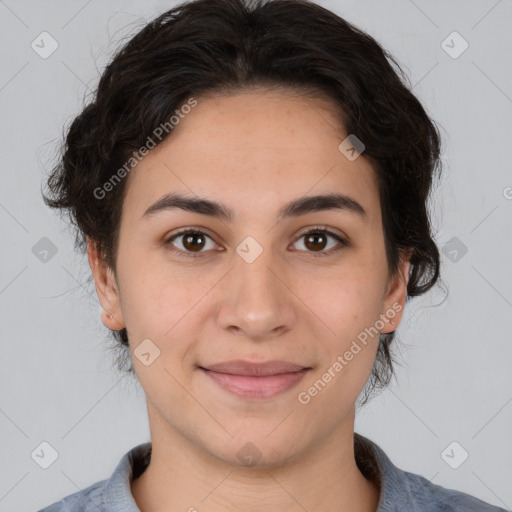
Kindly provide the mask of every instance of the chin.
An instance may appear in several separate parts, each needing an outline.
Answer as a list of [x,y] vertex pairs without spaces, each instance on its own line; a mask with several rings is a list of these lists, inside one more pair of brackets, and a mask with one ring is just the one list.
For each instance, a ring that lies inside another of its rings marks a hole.
[[247,429],[244,432],[230,438],[228,442],[223,442],[220,446],[210,447],[210,452],[215,456],[227,464],[241,467],[256,468],[274,468],[287,463],[299,457],[302,450],[297,441],[298,441],[283,431],[280,435],[273,433],[269,434],[273,429],[269,429],[265,434],[254,433]]

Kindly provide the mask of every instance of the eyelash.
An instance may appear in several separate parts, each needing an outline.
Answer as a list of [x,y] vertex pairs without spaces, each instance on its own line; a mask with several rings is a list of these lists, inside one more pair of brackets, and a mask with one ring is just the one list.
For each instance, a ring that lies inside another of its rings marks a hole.
[[[306,236],[312,234],[321,234],[329,236],[338,241],[341,246],[317,253],[313,251],[298,251],[301,252],[308,252],[315,257],[319,257],[328,256],[339,251],[344,247],[350,247],[349,243],[338,235],[332,232],[323,226],[317,226],[301,234],[297,239],[297,241]],[[201,251],[195,254],[190,251],[183,251],[180,249],[176,249],[172,247],[172,242],[180,236],[190,234],[200,234],[212,239],[210,236],[202,231],[186,228],[175,233],[163,243],[165,246],[169,246],[169,250],[174,253],[188,257],[195,258],[200,256],[205,251]]]

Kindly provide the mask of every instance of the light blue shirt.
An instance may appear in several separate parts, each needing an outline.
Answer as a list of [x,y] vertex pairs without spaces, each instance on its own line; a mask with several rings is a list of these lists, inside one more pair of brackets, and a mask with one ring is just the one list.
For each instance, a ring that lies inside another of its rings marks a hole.
[[[493,506],[462,492],[445,488],[432,483],[422,476],[404,471],[396,467],[380,447],[367,438],[355,433],[355,454],[358,467],[367,478],[380,482],[381,494],[377,512],[507,512],[505,509]],[[38,512],[140,512],[131,494],[130,483],[133,475],[139,476],[149,464],[151,453],[151,443],[144,443],[133,448],[123,456],[110,478],[96,483],[83,490],[70,495],[55,503]]]

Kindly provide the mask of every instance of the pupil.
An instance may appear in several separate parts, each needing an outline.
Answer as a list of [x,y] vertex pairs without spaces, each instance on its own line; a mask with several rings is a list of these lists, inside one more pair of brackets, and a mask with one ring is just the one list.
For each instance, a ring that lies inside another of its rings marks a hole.
[[[317,234],[319,233],[315,234],[310,234],[307,238],[307,242],[305,243],[309,243],[312,240],[319,239],[317,238],[322,238],[325,243],[325,238],[323,234]],[[312,242],[312,246],[318,248],[319,246],[323,246],[325,244],[320,243],[320,244],[316,242]]]
[[202,239],[202,235],[200,234],[189,234],[185,237],[184,242],[184,246],[188,249],[194,250],[194,246],[197,250],[197,248],[201,249],[204,244],[204,239],[202,243],[203,244],[193,244],[192,240],[197,237]]

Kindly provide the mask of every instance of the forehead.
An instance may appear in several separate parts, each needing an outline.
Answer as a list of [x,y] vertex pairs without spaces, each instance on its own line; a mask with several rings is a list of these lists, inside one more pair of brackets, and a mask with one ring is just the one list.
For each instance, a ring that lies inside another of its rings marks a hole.
[[369,161],[363,157],[350,161],[338,147],[349,135],[344,131],[338,107],[324,99],[314,99],[283,91],[268,91],[197,97],[197,105],[175,125],[170,135],[144,158],[129,175],[125,203],[127,211],[140,218],[149,206],[167,192],[177,192],[213,198],[229,206],[242,217],[280,210],[281,205],[297,197],[337,192],[356,198],[369,213],[377,213],[379,202],[375,173]]

